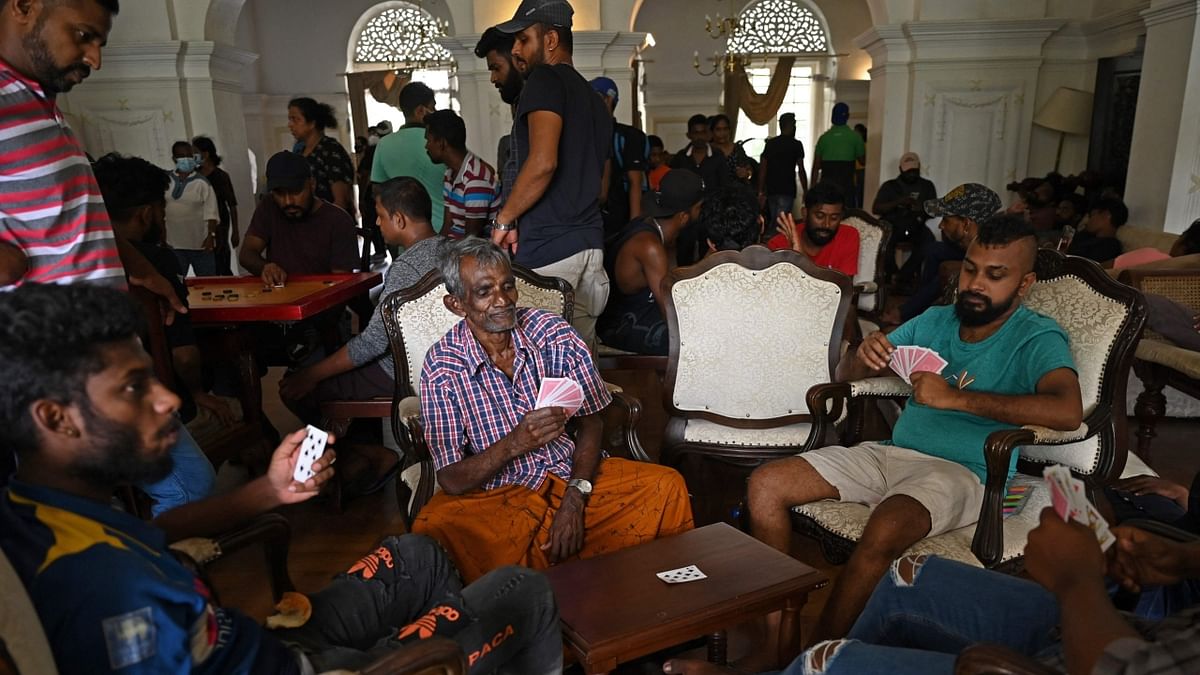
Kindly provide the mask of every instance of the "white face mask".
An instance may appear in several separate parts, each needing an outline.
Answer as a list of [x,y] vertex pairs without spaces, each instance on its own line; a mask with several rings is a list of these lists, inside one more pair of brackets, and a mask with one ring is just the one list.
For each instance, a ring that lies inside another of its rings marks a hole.
[[367,146],[375,146],[379,142],[380,138],[379,136],[373,134],[368,136],[367,141]]

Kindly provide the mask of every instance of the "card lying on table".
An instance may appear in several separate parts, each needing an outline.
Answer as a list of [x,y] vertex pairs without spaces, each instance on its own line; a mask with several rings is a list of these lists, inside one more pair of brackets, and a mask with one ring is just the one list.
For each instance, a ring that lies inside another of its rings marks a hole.
[[1053,465],[1045,468],[1043,474],[1051,495],[1052,506],[1057,514],[1065,520],[1074,520],[1089,527],[1095,534],[1103,550],[1107,550],[1115,541],[1115,536],[1111,532],[1105,520],[1088,500],[1083,482],[1071,474],[1069,469],[1061,465]]
[[708,577],[694,565],[656,573],[657,577],[669,584],[684,583],[704,579]]
[[894,372],[911,385],[911,374],[915,372],[933,372],[939,375],[948,363],[937,352],[929,348],[913,346],[900,346],[893,351],[888,364]]
[[537,409],[549,407],[561,407],[567,409],[568,416],[573,416],[582,406],[584,402],[584,395],[581,386],[573,380],[568,378],[561,378],[547,377],[542,380],[534,407]]

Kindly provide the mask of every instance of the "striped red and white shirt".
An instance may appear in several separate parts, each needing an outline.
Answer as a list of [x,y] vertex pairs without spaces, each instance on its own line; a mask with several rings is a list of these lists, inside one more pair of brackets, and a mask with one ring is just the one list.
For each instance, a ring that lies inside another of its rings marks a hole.
[[21,249],[28,259],[28,271],[16,284],[32,282],[66,284],[95,283],[124,288],[126,282],[113,231],[100,191],[86,155],[59,110],[54,97],[46,95],[41,87],[0,59],[0,241]]
[[448,168],[444,176],[443,193],[450,220],[443,228],[443,234],[452,239],[462,239],[466,232],[465,228],[467,220],[483,220],[487,224],[500,210],[500,186],[495,169],[473,153],[468,151],[457,174]]

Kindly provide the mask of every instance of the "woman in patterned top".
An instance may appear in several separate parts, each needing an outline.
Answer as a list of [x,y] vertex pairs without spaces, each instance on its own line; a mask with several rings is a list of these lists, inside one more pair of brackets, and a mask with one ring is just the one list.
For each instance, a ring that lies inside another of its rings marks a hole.
[[291,100],[288,107],[288,129],[297,140],[295,151],[308,159],[316,184],[315,196],[344,209],[347,213],[354,214],[352,185],[354,180],[354,168],[349,154],[337,140],[324,134],[326,129],[336,129],[337,123],[332,106],[320,103],[311,98],[302,97]]

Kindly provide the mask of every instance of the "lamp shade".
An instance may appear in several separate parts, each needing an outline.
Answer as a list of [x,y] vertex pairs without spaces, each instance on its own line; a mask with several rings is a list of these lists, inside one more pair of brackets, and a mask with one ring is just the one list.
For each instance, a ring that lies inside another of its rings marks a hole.
[[1068,134],[1081,135],[1087,134],[1090,128],[1092,112],[1093,97],[1091,93],[1067,87],[1059,87],[1035,115],[1033,122],[1039,126]]

